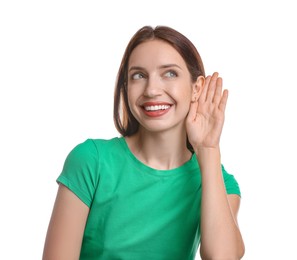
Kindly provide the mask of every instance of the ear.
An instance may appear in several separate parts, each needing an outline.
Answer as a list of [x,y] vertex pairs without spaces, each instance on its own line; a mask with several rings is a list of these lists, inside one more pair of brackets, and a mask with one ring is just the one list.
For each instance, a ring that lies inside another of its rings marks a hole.
[[193,83],[192,88],[192,102],[196,102],[198,99],[202,91],[203,87],[205,83],[205,77],[203,76],[199,76],[196,81],[196,82]]

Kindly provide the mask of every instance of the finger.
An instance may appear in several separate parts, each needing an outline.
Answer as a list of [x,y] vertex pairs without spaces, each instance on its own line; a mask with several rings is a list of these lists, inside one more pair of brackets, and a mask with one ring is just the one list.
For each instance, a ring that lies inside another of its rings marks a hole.
[[188,117],[190,120],[191,121],[195,120],[197,112],[198,107],[198,103],[196,100],[195,102],[191,102],[190,107],[188,114]]
[[201,94],[199,98],[199,101],[204,102],[206,101],[207,91],[208,93],[208,87],[210,82],[211,76],[207,76],[205,79],[205,81]]
[[214,93],[215,93],[217,79],[218,77],[218,73],[216,72],[214,72],[210,80],[210,82],[208,88],[208,92],[206,97],[206,101],[209,102],[213,102]]
[[228,98],[229,93],[228,90],[225,89],[223,92],[221,100],[219,104],[219,108],[218,106],[219,110],[221,110],[224,114],[226,106]]
[[215,104],[219,104],[222,96],[222,78],[220,77],[218,77],[216,83],[215,93],[214,94],[213,101]]

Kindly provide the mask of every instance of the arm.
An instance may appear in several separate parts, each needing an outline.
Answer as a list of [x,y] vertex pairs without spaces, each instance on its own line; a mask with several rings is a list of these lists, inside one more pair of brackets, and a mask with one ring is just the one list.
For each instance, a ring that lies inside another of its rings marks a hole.
[[201,241],[200,252],[202,259],[241,259],[244,253],[244,244],[237,223],[237,217],[240,201],[239,195],[227,195],[222,174],[219,142],[224,122],[224,117],[228,94],[227,90],[222,91],[222,79],[218,77],[218,73],[214,73],[211,77],[209,75],[204,81],[200,78],[197,79],[196,94],[199,93],[195,98],[191,105],[186,124],[188,137],[196,154],[201,171],[202,183],[201,224]]
[[89,211],[89,208],[72,192],[64,185],[60,184],[53,210],[46,237],[43,255],[43,260],[79,259],[80,252],[83,235],[86,222]]
[[237,223],[237,214],[239,209],[240,199],[239,195],[227,195],[226,192],[222,175],[220,159],[220,153],[218,149],[199,150],[198,159],[201,168],[202,182],[201,222],[201,243],[200,252],[202,259],[241,259],[244,253],[244,244]]

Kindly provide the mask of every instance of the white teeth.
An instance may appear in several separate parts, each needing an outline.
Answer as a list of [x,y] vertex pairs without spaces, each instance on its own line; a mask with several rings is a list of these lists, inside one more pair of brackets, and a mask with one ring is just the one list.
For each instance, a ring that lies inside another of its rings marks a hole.
[[144,107],[146,111],[151,111],[164,110],[170,108],[170,105],[156,105],[152,106],[146,106]]

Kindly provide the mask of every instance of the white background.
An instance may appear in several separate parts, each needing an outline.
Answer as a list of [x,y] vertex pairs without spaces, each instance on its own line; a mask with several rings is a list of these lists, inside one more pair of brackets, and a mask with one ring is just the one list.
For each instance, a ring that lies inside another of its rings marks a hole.
[[41,259],[44,240],[57,188],[56,179],[61,170],[68,152],[77,144],[88,138],[109,138],[118,135],[113,124],[113,90],[117,71],[125,47],[132,35],[143,25],[168,25],[182,32],[196,45],[204,61],[207,74],[218,71],[223,78],[225,88],[229,88],[230,94],[222,140],[222,157],[226,169],[236,177],[242,190],[242,201],[239,217],[239,222],[246,245],[246,253],[244,259],[251,260],[297,259],[296,244],[296,155],[296,111],[296,69],[297,51],[296,29],[297,19],[293,1],[240,1],[236,0],[218,1],[142,1],[52,1],[4,1],[0,2],[0,153],[1,200],[0,229],[1,242],[0,259]]

